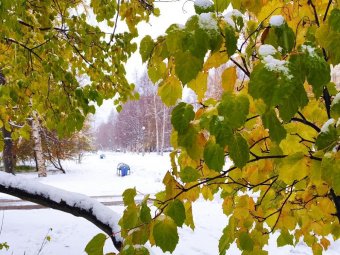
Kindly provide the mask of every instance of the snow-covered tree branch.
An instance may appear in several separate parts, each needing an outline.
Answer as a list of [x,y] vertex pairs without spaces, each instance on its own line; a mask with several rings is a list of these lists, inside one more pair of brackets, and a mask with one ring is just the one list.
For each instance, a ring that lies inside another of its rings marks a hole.
[[0,192],[4,193],[54,209],[69,213],[75,216],[84,218],[92,223],[108,235],[111,239],[115,247],[120,251],[121,245],[121,236],[116,234],[119,233],[120,229],[117,224],[120,216],[96,200],[81,194],[67,191],[18,176],[2,172],[0,172]]

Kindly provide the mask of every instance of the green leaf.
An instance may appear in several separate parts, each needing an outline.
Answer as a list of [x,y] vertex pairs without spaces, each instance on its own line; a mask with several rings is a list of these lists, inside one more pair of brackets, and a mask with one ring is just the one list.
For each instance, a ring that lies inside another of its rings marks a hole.
[[278,143],[283,139],[286,137],[286,131],[283,126],[278,119],[274,110],[273,109],[266,112],[266,113],[262,115],[262,119],[264,127],[269,129],[270,138],[274,141]]
[[224,120],[228,125],[229,126],[234,129],[241,127],[245,122],[247,118],[247,116],[249,112],[249,101],[247,96],[241,95],[235,96],[230,93],[224,93],[222,97],[221,103],[218,105],[217,110],[218,108],[218,113],[223,116]]
[[185,132],[189,126],[189,124],[195,117],[195,113],[192,105],[181,102],[173,109],[171,116],[171,123],[175,129],[179,133],[181,134]]
[[103,249],[105,242],[107,238],[105,234],[101,233],[99,233],[91,239],[89,243],[87,244],[85,248],[85,252],[89,255],[103,255]]
[[138,216],[139,210],[137,210],[136,206],[130,205],[132,206],[129,206],[124,210],[123,217],[120,219],[119,224],[123,229],[131,229],[135,227],[136,227],[138,220]]
[[189,127],[186,132],[182,134],[180,132],[178,135],[178,145],[185,148],[188,154],[192,159],[197,160],[201,157],[202,150],[202,146],[198,143],[198,137],[199,139],[198,133],[194,127],[190,126]]
[[321,175],[323,180],[327,182],[330,187],[332,187],[335,193],[340,196],[340,165],[338,161],[337,157],[335,153],[327,152],[324,156],[321,163],[321,169],[322,173]]
[[127,205],[133,204],[135,203],[134,199],[137,193],[136,194],[136,189],[134,188],[129,188],[131,189],[126,189],[123,193],[123,201],[125,206],[129,206]]
[[291,245],[295,244],[293,242],[293,235],[292,235],[288,232],[289,231],[285,229],[281,231],[281,233],[277,239],[277,246],[280,247],[287,245]]
[[285,53],[289,52],[293,49],[295,42],[295,34],[293,30],[286,24],[288,23],[284,23],[283,25],[278,27],[274,27],[274,30],[277,37],[277,42],[279,46],[283,48],[283,53]]
[[273,71],[267,69],[262,63],[255,66],[254,70],[251,74],[249,85],[249,92],[252,97],[256,99],[261,99],[265,102],[267,106],[276,106],[283,102],[285,98],[285,95],[290,95],[290,91],[294,88],[287,77],[284,74]]
[[182,96],[182,86],[180,82],[176,76],[170,76],[159,86],[158,90],[158,94],[161,98],[164,103],[168,106],[171,106],[175,104]]
[[312,85],[315,96],[317,98],[321,96],[323,89],[323,87],[327,85],[330,81],[330,75],[331,71],[330,70],[330,66],[323,58],[319,57],[313,57],[309,56],[306,60],[307,60],[307,66],[308,70],[307,75],[307,79],[308,83]]
[[230,4],[230,0],[214,0],[216,12],[222,13],[228,6]]
[[299,109],[301,109],[308,104],[308,99],[307,94],[303,86],[303,84],[295,84],[294,89],[288,98],[287,98],[279,105],[280,116],[284,122],[289,122],[294,115],[298,112]]
[[241,134],[237,133],[232,140],[232,142],[229,147],[229,151],[230,157],[233,161],[235,165],[236,166],[240,168],[241,168],[246,165],[246,164],[249,160],[249,147],[247,141],[243,138]]
[[190,52],[187,51],[183,53],[177,53],[175,57],[175,61],[176,65],[175,67],[175,71],[180,81],[184,84],[186,84],[192,80],[195,79],[200,70],[202,69],[203,65],[203,59],[199,59],[198,57],[192,55]]
[[173,219],[177,226],[181,227],[185,221],[186,217],[185,208],[183,204],[180,200],[176,199],[169,203],[167,209],[165,213]]
[[153,235],[155,242],[156,245],[161,248],[163,252],[169,251],[171,253],[174,251],[177,245],[179,238],[177,231],[177,227],[175,223],[170,217],[166,217],[165,219],[159,220],[156,223],[153,228]]
[[235,220],[233,216],[232,215],[229,219],[229,221],[228,225],[224,228],[223,233],[219,241],[219,254],[221,255],[225,255],[227,250],[231,247],[230,246],[234,241],[235,237],[235,233],[237,233],[235,230]]
[[188,166],[181,170],[179,174],[182,181],[186,183],[191,182],[197,181],[198,178],[200,178],[200,176],[199,172],[195,169],[189,166]]
[[211,134],[215,136],[216,140],[216,143],[220,145],[221,147],[225,147],[226,145],[230,144],[232,139],[233,139],[233,132],[231,128],[225,120],[221,121],[219,116],[213,116],[210,121],[209,130]]
[[242,232],[239,237],[239,242],[241,250],[250,251],[252,251],[254,247],[254,242],[251,238],[248,233],[244,232]]
[[205,162],[209,168],[219,172],[221,171],[224,164],[225,163],[224,152],[223,148],[219,145],[214,143],[214,142],[211,141],[207,143],[204,149],[204,158]]
[[[327,151],[332,150],[339,140],[339,135],[336,128],[333,126],[335,125],[330,122],[329,122],[328,128],[324,131],[320,132],[316,140],[316,142],[315,144],[319,151],[320,150],[325,150]],[[333,118],[333,123],[335,122]]]
[[340,9],[336,8],[332,10],[330,15],[328,19],[329,27],[330,25],[331,29],[337,32],[340,32]]
[[148,35],[141,40],[140,47],[140,54],[142,58],[143,63],[147,61],[150,57],[154,47],[154,42],[152,38]]
[[152,217],[151,218],[151,213],[150,213],[151,211],[149,207],[147,206],[146,202],[143,202],[141,206],[140,217],[140,218],[142,222],[147,224],[148,223],[151,221]]
[[231,56],[234,54],[237,49],[237,38],[235,34],[235,31],[231,26],[227,25],[225,29],[226,46],[228,55]]
[[195,1],[194,3],[194,7],[196,14],[198,14],[212,12],[215,10],[214,5],[211,1],[211,5],[198,5]]

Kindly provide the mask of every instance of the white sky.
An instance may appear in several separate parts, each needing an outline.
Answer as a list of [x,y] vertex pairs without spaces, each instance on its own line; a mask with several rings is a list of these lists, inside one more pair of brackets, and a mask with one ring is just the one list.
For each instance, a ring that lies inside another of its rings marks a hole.
[[[151,16],[149,23],[139,24],[138,29],[140,35],[137,41],[139,42],[145,35],[149,35],[153,38],[156,39],[158,35],[164,34],[166,29],[173,23],[184,24],[190,16],[194,14],[194,9],[192,1],[188,1],[180,0],[181,1],[167,2],[161,2],[155,3],[155,7],[160,8],[161,13],[162,14],[158,17]],[[135,53],[128,62],[126,68],[127,73],[127,77],[130,82],[135,82],[136,76],[141,75],[142,70],[144,70],[145,66],[143,66],[139,52]],[[98,125],[102,122],[106,121],[111,111],[114,110],[114,106],[112,100],[106,100],[102,106],[98,108],[94,117],[95,121],[94,126]],[[126,26],[122,22],[118,22],[118,29]]]

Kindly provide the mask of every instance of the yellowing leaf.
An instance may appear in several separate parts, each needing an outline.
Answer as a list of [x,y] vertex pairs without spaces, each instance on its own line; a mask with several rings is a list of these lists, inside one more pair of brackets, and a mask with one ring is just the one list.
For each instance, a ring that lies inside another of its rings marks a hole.
[[214,197],[213,196],[211,189],[207,186],[203,186],[203,188],[201,190],[202,196],[203,194],[204,199],[212,201]]
[[192,89],[196,94],[199,101],[201,101],[204,97],[205,93],[207,90],[207,84],[208,72],[199,72],[196,78],[191,81],[188,83],[188,87]]
[[212,68],[216,68],[220,66],[228,61],[228,55],[224,52],[217,51],[209,57],[205,63],[204,62],[203,70],[207,71]]
[[236,67],[232,67],[225,69],[222,75],[222,85],[223,89],[227,92],[232,92],[234,91],[234,87],[237,77],[236,71]]
[[307,159],[302,152],[297,152],[283,159],[279,167],[279,179],[283,181],[287,184],[292,184],[294,180],[300,180],[302,179],[309,174],[309,169],[307,164],[308,160]]
[[177,100],[181,99],[182,95],[182,87],[181,83],[177,77],[175,76],[169,76],[160,86],[158,89],[158,94],[161,98],[164,103],[168,106],[170,106],[174,105],[177,101]]

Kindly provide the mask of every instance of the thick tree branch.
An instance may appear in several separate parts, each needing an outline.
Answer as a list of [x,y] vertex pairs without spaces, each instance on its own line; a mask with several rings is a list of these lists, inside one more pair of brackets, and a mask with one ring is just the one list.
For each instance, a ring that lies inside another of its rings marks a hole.
[[[111,210],[103,205],[99,202],[84,195],[70,192],[36,182],[31,181],[24,178],[14,176],[10,174],[1,173],[0,178],[0,192],[7,194],[35,203],[71,214],[75,216],[84,218],[92,223],[108,235],[111,239],[115,247],[120,250],[123,243],[114,236],[115,231],[112,227],[113,222],[109,222],[102,217],[97,216],[102,213],[108,213],[111,215]],[[57,195],[45,194],[51,188],[53,194],[57,193]],[[21,183],[24,183],[23,187],[20,186]],[[37,190],[33,188],[36,184]],[[112,215],[114,218],[114,213],[112,210]],[[71,198],[72,203],[69,202]]]

